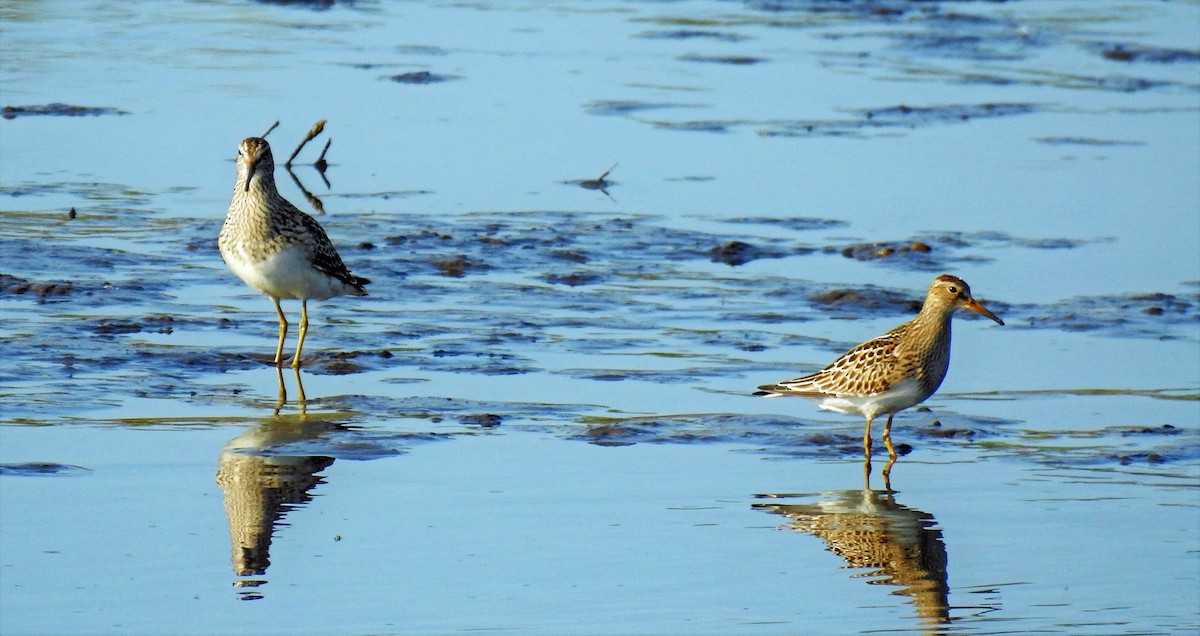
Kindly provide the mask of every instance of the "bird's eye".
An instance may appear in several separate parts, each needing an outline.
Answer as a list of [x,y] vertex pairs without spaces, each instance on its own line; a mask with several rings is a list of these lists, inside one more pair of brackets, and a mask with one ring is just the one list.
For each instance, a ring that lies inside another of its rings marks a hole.
[[955,286],[950,286],[948,289],[949,292],[953,294],[957,294],[959,291],[957,287]]

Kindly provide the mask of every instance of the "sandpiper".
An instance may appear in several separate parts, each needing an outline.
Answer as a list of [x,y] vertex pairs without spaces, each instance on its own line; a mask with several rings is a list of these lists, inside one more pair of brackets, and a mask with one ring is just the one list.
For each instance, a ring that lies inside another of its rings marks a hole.
[[973,298],[966,282],[954,276],[942,275],[933,281],[923,305],[916,317],[879,337],[858,345],[819,372],[788,381],[760,386],[756,395],[771,397],[786,396],[804,397],[817,401],[819,408],[849,414],[858,414],[865,417],[864,451],[869,461],[871,450],[871,423],[877,417],[886,413],[888,417],[882,437],[893,461],[896,453],[891,442],[890,431],[895,413],[923,402],[937,390],[946,375],[949,362],[952,314],[960,308],[982,314],[1003,326],[1003,321]]
[[298,209],[278,193],[274,179],[274,163],[269,145],[263,138],[251,137],[242,141],[238,149],[235,189],[225,221],[219,235],[220,252],[227,265],[248,285],[261,291],[272,299],[279,319],[279,338],[274,364],[281,367],[283,347],[288,325],[280,304],[282,298],[300,299],[302,305],[298,344],[291,365],[298,369],[308,326],[307,299],[322,300],[341,295],[367,295],[364,287],[370,280],[351,274],[322,228],[315,219]]

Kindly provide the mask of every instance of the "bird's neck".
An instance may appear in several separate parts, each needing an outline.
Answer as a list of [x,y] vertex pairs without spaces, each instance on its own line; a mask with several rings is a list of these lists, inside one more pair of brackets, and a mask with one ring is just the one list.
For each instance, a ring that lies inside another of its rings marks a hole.
[[912,340],[914,344],[918,342],[925,343],[936,340],[942,337],[948,338],[951,330],[951,321],[952,311],[946,311],[945,307],[936,306],[932,307],[927,305],[922,308],[917,316],[911,323]]
[[277,191],[272,177],[260,175],[259,178],[250,180],[249,188],[246,187],[246,179],[240,178],[236,181],[233,199],[235,203],[242,207],[252,207],[257,203],[268,201]]

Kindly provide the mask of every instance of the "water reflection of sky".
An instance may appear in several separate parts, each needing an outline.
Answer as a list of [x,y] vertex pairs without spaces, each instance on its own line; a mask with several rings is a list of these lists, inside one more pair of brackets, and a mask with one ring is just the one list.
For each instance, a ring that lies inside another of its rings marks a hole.
[[[863,630],[911,627],[912,610],[834,569],[818,542],[748,512],[750,492],[839,492],[862,485],[835,440],[861,425],[798,403],[748,399],[743,390],[828,361],[840,349],[895,325],[903,311],[828,313],[806,301],[806,291],[874,286],[918,297],[935,272],[820,253],[826,247],[877,241],[929,240],[986,303],[1008,305],[1008,327],[958,320],[950,375],[928,414],[899,415],[896,436],[918,447],[893,476],[905,506],[932,514],[946,534],[952,608],[978,597],[1018,631],[1084,619],[1113,630],[1125,619],[1179,627],[1190,597],[1186,578],[1157,593],[1172,603],[1128,596],[1193,563],[1169,546],[1193,543],[1195,436],[1141,432],[1160,425],[1195,426],[1197,402],[1159,395],[1053,393],[1058,389],[1191,389],[1200,382],[1195,330],[1183,320],[1161,328],[1139,313],[1126,334],[1114,320],[1095,332],[1034,325],[1034,318],[1103,310],[1095,298],[1166,292],[1194,299],[1200,272],[1200,173],[1196,62],[1113,61],[1098,53],[1116,45],[1197,51],[1195,3],[925,3],[897,18],[764,11],[743,2],[352,3],[323,12],[253,3],[0,2],[0,106],[63,103],[122,109],[130,114],[0,120],[0,186],[6,189],[0,239],[11,255],[39,236],[79,269],[46,258],[0,259],[0,271],[42,280],[72,279],[83,292],[38,306],[29,296],[0,296],[0,317],[14,338],[2,380],[24,396],[7,417],[54,426],[4,426],[3,461],[45,459],[92,469],[84,478],[3,483],[5,511],[22,510],[20,526],[5,522],[4,563],[49,588],[0,590],[0,626],[29,632],[46,613],[74,627],[54,601],[102,600],[123,623],[153,631],[170,623],[136,607],[147,590],[184,590],[195,605],[167,603],[181,617],[228,607],[229,543],[214,468],[221,448],[269,415],[276,376],[227,352],[269,350],[274,334],[269,302],[241,286],[205,248],[229,202],[235,142],[282,121],[270,138],[283,156],[316,118],[329,119],[331,190],[308,165],[295,172],[329,210],[322,219],[356,272],[377,279],[370,299],[317,305],[312,355],[391,348],[392,363],[361,357],[362,373],[305,375],[312,413],[335,412],[353,424],[308,451],[339,458],[275,537],[265,593],[275,612],[238,614],[236,626],[275,627],[314,608],[410,595],[434,609],[361,613],[355,625],[403,624],[436,632],[454,612],[463,628],[569,627],[587,605],[619,631],[789,631],[798,625]],[[598,282],[569,290],[542,277],[576,269],[536,257],[447,279],[412,254],[456,253],[498,219],[510,237],[546,223],[568,229]],[[728,267],[703,252],[733,237],[767,248],[818,250]],[[621,218],[665,247],[651,265],[613,225]],[[384,240],[427,230],[454,233],[460,243],[403,249]],[[845,222],[795,230],[732,218],[818,218]],[[562,182],[595,177],[613,165],[611,197]],[[380,452],[396,445],[407,454],[379,461],[346,461],[334,449]],[[495,431],[456,418],[494,410],[505,418]],[[139,321],[162,312],[175,316],[174,330],[141,329]],[[937,437],[929,419],[974,433],[974,440]],[[447,79],[422,86],[388,77],[425,70]],[[399,435],[433,431],[454,441],[425,445]],[[87,591],[74,586],[79,571],[109,582]],[[1031,247],[1035,239],[1080,240],[1074,248]],[[570,220],[586,212],[606,229],[589,232]],[[497,359],[480,363],[466,354],[482,341]],[[75,205],[88,223],[59,223],[60,212]],[[988,117],[981,104],[1033,105]],[[487,339],[523,326],[536,339]],[[971,240],[957,251],[936,240],[951,233]],[[929,118],[900,107],[956,107]],[[109,301],[97,285],[110,278],[123,288]],[[300,204],[301,193],[280,173],[283,194]],[[1028,555],[1001,548],[1027,536]],[[559,586],[564,562],[576,563],[568,586]],[[754,316],[773,313],[797,319],[772,323]],[[82,540],[71,526],[105,530]],[[586,418],[614,418],[607,430]]]
[[[225,207],[229,138],[259,133],[278,118],[295,130],[320,117],[330,117],[336,191],[430,190],[435,196],[379,206],[424,210],[607,208],[611,203],[554,186],[559,180],[594,175],[619,160],[619,209],[720,217],[735,211],[848,219],[851,233],[870,240],[900,238],[928,229],[1003,230],[1026,237],[1119,238],[1112,251],[1084,250],[1054,270],[1056,284],[1083,292],[1173,289],[1200,269],[1196,249],[1196,85],[1188,64],[1122,64],[1101,58],[1078,43],[1115,41],[1186,47],[1186,8],[1169,4],[1157,12],[1118,10],[1129,21],[1089,19],[1076,8],[1046,12],[974,5],[972,11],[1051,35],[1016,60],[971,60],[908,47],[885,34],[920,30],[904,22],[782,28],[752,23],[710,29],[747,36],[740,42],[643,37],[648,32],[679,30],[669,16],[716,17],[742,12],[758,21],[788,19],[790,14],[761,14],[732,3],[622,4],[607,10],[541,4],[514,11],[419,5],[362,5],[319,12],[203,2],[159,10],[96,2],[89,6],[43,4],[6,10],[36,18],[6,29],[6,100],[18,104],[57,101],[124,108],[133,114],[104,122],[104,135],[87,134],[91,121],[24,120],[4,127],[9,147],[22,149],[22,161],[6,170],[10,182],[48,171],[81,176],[96,175],[149,190],[198,185],[187,214]],[[848,112],[896,105],[1031,103],[1045,109],[1033,114],[868,133],[869,140],[819,137],[747,139],[784,121],[846,119]],[[981,69],[1016,79],[1053,74],[1169,78],[1180,86],[1127,92],[1041,85],[962,83],[956,77]],[[1027,279],[1044,277],[1051,264],[1027,263],[1022,254],[1019,268],[1009,262],[982,271],[997,295],[1045,299]],[[685,105],[632,113],[628,118],[586,116],[584,105],[597,99]],[[696,51],[760,56],[767,61],[751,66],[695,63],[680,58]],[[383,79],[395,73],[424,69],[462,78],[434,85],[410,87]],[[732,123],[723,134],[654,129],[654,122],[694,120]],[[1132,145],[1045,144],[1042,137],[1127,142]],[[941,75],[902,74],[896,69],[924,65],[945,70]],[[1002,37],[1001,27],[980,27],[971,37]],[[712,182],[669,181],[688,176],[717,177]]]

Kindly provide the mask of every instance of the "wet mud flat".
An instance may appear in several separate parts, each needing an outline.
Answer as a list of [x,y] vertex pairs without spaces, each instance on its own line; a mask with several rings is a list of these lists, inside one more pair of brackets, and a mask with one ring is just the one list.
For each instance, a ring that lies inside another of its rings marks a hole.
[[[584,212],[516,211],[471,213],[452,217],[326,215],[329,225],[354,225],[359,243],[341,248],[351,266],[376,280],[371,297],[320,304],[331,318],[314,329],[314,346],[305,352],[304,374],[340,377],[348,396],[315,396],[311,408],[355,412],[368,423],[438,420],[437,434],[453,434],[486,428],[552,430],[566,438],[601,443],[736,441],[760,444],[769,452],[804,456],[855,455],[862,435],[852,417],[807,431],[805,418],[736,414],[737,401],[772,370],[761,354],[809,346],[817,357],[792,369],[810,371],[856,342],[823,336],[830,321],[905,320],[920,308],[919,292],[869,285],[828,284],[754,273],[748,265],[767,258],[794,262],[854,260],[885,268],[935,273],[1031,251],[1077,249],[1106,242],[1079,238],[1026,240],[1003,233],[936,232],[890,241],[856,242],[835,239],[845,223],[831,219],[730,218],[723,233],[679,229],[654,216]],[[105,206],[90,206],[80,197],[76,217],[38,209],[8,213],[0,227],[0,248],[30,255],[22,264],[29,278],[0,275],[13,356],[3,379],[23,396],[7,417],[31,423],[105,405],[119,406],[129,397],[181,399],[201,405],[242,397],[244,387],[225,386],[216,397],[196,390],[206,379],[241,371],[267,371],[275,329],[267,300],[239,290],[221,266],[212,233],[215,222],[198,219],[152,222],[153,193],[122,199],[123,185],[62,185],[46,191],[104,192]],[[554,377],[620,390],[621,382],[648,383],[676,393],[704,385],[729,395],[730,413],[623,415],[602,403],[516,404],[405,397],[406,389],[445,375]],[[1035,305],[987,299],[1013,329],[1095,333],[1098,337],[1195,341],[1200,295],[1147,293],[1077,298]],[[915,411],[907,434],[913,444],[1021,444],[1016,421],[944,412],[932,417]],[[1166,422],[1164,430],[1116,427],[1095,435],[1113,444],[1075,462],[1195,460],[1196,444],[1177,444],[1186,422]],[[392,395],[357,396],[352,393],[358,374],[400,383]],[[1168,387],[1140,393],[1153,399],[1198,400],[1195,390]],[[208,303],[187,289],[228,289],[238,306]],[[81,382],[96,397],[95,403],[64,400]],[[46,223],[46,235],[30,235],[31,219]],[[23,204],[38,200],[37,192],[21,191]]]

